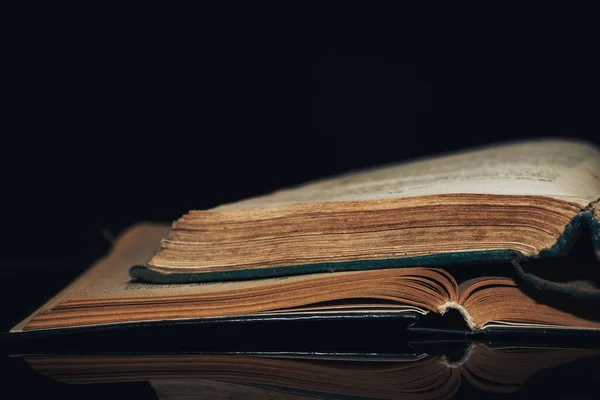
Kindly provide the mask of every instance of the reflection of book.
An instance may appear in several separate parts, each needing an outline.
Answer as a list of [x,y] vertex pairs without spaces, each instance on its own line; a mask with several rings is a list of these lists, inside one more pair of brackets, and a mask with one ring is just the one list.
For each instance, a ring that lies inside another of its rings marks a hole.
[[[600,151],[580,142],[542,141],[513,144],[355,174],[204,211],[194,211],[174,223],[171,230],[158,226],[139,226],[122,235],[110,255],[12,331],[35,330],[184,319],[235,318],[239,316],[334,315],[352,313],[443,314],[452,309],[459,311],[472,331],[494,327],[599,329],[600,321],[574,310],[551,306],[526,295],[512,277],[496,277],[477,265],[465,267],[479,272],[478,278],[459,283],[447,270],[432,267],[467,261],[512,261],[516,268],[525,259],[555,255],[566,250],[583,220],[591,225],[596,243],[600,241],[597,221],[600,192]],[[130,275],[151,283],[130,280]]]
[[451,362],[444,357],[423,356],[410,358],[373,357],[277,356],[205,355],[41,355],[23,356],[27,363],[37,371],[69,384],[84,384],[110,382],[150,381],[162,398],[176,398],[176,395],[199,399],[212,398],[218,394],[226,398],[276,398],[285,399],[308,398],[342,398],[346,396],[382,399],[413,398],[448,398],[457,392],[463,380],[485,392],[515,392],[538,371],[585,358],[594,357],[599,362],[600,351],[572,349],[521,349],[515,348],[491,349],[478,343],[470,347],[461,361]]

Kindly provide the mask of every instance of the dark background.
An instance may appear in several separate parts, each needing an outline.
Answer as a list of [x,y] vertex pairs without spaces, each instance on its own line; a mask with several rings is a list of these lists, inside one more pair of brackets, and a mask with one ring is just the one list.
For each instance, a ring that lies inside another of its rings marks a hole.
[[2,301],[13,303],[4,313],[3,329],[28,313],[109,248],[109,239],[129,225],[142,220],[172,221],[191,209],[202,209],[352,169],[510,139],[546,136],[578,137],[598,143],[598,91],[597,30],[584,9],[570,15],[562,10],[481,13],[477,18],[451,19],[441,10],[424,14],[411,11],[349,9],[342,6],[309,10],[293,7],[230,6],[220,10],[198,6],[183,8],[169,3],[125,2],[115,5],[96,2],[57,4],[14,2],[7,12],[6,84],[2,139]]
[[[199,5],[181,7],[172,2],[92,1],[60,3],[4,2],[0,24],[4,29],[2,87],[0,197],[0,331],[8,330],[109,249],[110,239],[134,222],[145,220],[172,221],[190,209],[202,209],[352,169],[506,140],[547,136],[578,137],[598,144],[598,29],[593,10],[556,8],[464,9],[407,10],[351,8],[343,3],[308,9],[295,5],[269,6],[226,4],[221,10]],[[137,391],[114,386],[72,389],[20,369],[0,357],[0,369],[9,368],[1,393],[15,389],[25,398],[39,398],[39,394],[56,393],[65,398],[130,398]]]

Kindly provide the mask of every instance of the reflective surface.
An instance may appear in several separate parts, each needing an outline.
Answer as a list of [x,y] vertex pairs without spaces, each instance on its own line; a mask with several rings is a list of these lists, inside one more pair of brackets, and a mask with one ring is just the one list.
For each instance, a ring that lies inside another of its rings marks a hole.
[[389,399],[426,399],[443,398],[531,396],[597,398],[597,373],[600,369],[600,349],[498,347],[472,342],[464,344],[462,354],[454,345],[453,356],[422,354],[318,354],[300,353],[210,354],[156,354],[148,353],[126,354],[29,354],[13,355],[5,359],[9,372],[8,387],[22,398],[31,398],[42,393],[59,398],[131,398],[186,399],[350,399],[358,398]]

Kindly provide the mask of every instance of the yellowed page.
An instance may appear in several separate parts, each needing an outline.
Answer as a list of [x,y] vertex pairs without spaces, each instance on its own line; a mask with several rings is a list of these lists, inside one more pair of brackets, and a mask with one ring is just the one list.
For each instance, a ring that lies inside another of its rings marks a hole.
[[[315,279],[314,275],[288,276],[284,277],[254,280],[196,283],[159,284],[143,283],[132,279],[128,273],[131,266],[145,264],[152,256],[160,244],[160,240],[167,235],[169,229],[165,226],[144,224],[132,227],[118,240],[115,249],[106,257],[93,266],[86,276],[82,277],[81,282],[71,288],[68,292],[61,295],[60,301],[88,299],[146,297],[167,296],[171,295],[176,296],[192,294],[200,294],[261,287],[271,285],[275,282],[283,281],[296,282],[304,280]],[[337,272],[335,276],[358,274],[362,272]],[[327,278],[327,274],[319,274],[316,279]]]
[[[71,301],[98,299],[152,298],[166,296],[179,296],[193,294],[201,294],[267,286],[279,281],[284,281],[296,282],[315,278],[314,276],[306,275],[246,281],[179,284],[149,284],[133,281],[129,275],[130,266],[144,264],[149,260],[160,245],[160,240],[168,234],[169,225],[143,223],[129,228],[117,241],[114,247],[108,255],[101,259],[79,278],[30,316],[13,328],[10,332],[20,332],[35,315],[42,311],[48,310],[59,304]],[[426,313],[426,311],[410,306],[390,306],[383,303],[378,311],[375,304],[356,304],[346,312],[404,312],[408,311]],[[286,313],[281,310],[274,312],[278,315],[293,314],[301,315],[305,310],[300,307]],[[361,272],[339,272],[336,276],[356,274]],[[312,311],[326,312],[326,308],[316,307]],[[334,307],[329,309],[340,313],[345,311]],[[317,279],[327,278],[326,274],[320,274]],[[315,293],[315,302],[319,302],[319,294]],[[260,314],[269,314],[267,311]]]
[[[160,247],[160,240],[168,234],[170,228],[168,224],[146,223],[141,223],[131,227],[119,237],[107,255],[99,260],[75,280],[24,320],[11,329],[11,332],[20,332],[31,319],[41,311],[49,309],[68,298],[72,298],[78,293],[92,293],[96,287],[95,281],[99,276],[107,285],[111,280],[114,284],[118,282],[127,282],[130,278],[119,272],[119,266],[123,266],[133,262],[130,266],[142,260],[149,260],[154,252]],[[109,276],[114,273],[114,280]],[[124,274],[128,274],[127,268]]]
[[221,210],[270,206],[294,203],[378,199],[456,193],[472,193],[518,195],[541,195],[575,202],[585,206],[600,197],[600,152],[598,148],[584,142],[563,140],[540,140],[501,145],[362,171],[351,173],[332,179],[327,179],[290,189],[278,191],[272,194],[218,207]]

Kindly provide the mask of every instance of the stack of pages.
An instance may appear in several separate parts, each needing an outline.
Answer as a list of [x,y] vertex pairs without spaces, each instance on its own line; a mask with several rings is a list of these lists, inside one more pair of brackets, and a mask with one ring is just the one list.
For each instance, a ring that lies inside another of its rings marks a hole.
[[[523,289],[529,287],[568,298],[597,297],[597,282],[576,279],[572,282],[548,281],[526,271],[528,265],[566,254],[581,232],[590,233],[596,249],[600,248],[600,150],[587,143],[562,140],[542,140],[499,145],[348,174],[207,210],[192,210],[169,226],[153,224],[138,224],[121,235],[111,252],[50,301],[12,330],[18,332],[175,321],[296,316],[366,315],[416,315],[461,313],[468,331],[484,331],[491,328],[521,329],[600,330],[600,318],[579,307],[561,307],[561,301],[545,302]],[[457,265],[470,276],[467,280],[453,273]],[[496,262],[501,268],[487,268]]]

